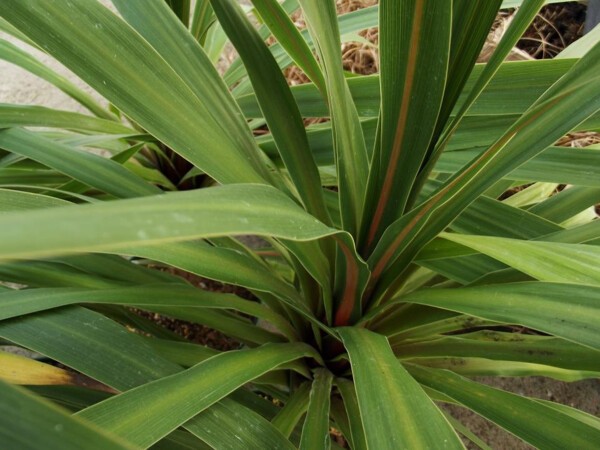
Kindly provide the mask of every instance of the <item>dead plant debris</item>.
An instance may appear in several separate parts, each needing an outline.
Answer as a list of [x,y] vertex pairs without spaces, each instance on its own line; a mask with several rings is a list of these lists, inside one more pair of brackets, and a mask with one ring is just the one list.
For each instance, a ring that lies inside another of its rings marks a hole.
[[546,59],[554,57],[570,44],[582,36],[584,27],[587,6],[578,2],[568,2],[563,4],[549,5],[543,7],[532,24],[517,45],[518,48],[526,52],[536,59]]

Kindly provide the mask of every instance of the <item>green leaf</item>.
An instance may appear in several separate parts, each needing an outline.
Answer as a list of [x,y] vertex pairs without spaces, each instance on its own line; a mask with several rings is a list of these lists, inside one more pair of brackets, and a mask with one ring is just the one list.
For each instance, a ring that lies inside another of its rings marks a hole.
[[186,368],[193,366],[219,353],[218,351],[206,346],[183,341],[182,342],[156,338],[151,338],[146,341],[156,352],[164,358]]
[[587,413],[577,409],[561,404],[553,402],[540,399],[536,399],[534,400],[544,405],[557,410],[562,413],[570,416],[599,430],[600,430],[600,419]]
[[0,189],[0,210],[4,213],[12,211],[18,211],[36,209],[41,209],[59,206],[66,206],[70,205],[70,202],[57,198],[45,195],[6,189]]
[[[501,7],[502,9],[513,8],[517,8],[521,6],[526,0],[503,0],[502,6]],[[545,0],[545,4],[563,3],[567,1],[564,0]]]
[[13,449],[32,450],[43,448],[51,450],[78,450],[84,448],[92,450],[123,449],[121,450],[139,448],[132,446],[83,420],[70,416],[67,411],[60,408],[51,403],[33,395],[24,389],[11,386],[0,380],[0,394],[2,398],[0,405],[0,413],[3,418],[0,430],[0,439],[4,447]]
[[212,246],[204,242],[180,242],[147,247],[137,247],[122,250],[122,252],[168,264],[194,274],[226,283],[244,287],[249,289],[267,292],[288,298],[292,301],[299,301],[300,296],[293,286],[274,274],[271,270],[261,264],[257,264],[255,260],[233,249],[223,248]]
[[38,134],[22,129],[7,129],[0,131],[0,147],[15,153],[32,159],[68,175],[86,184],[119,197],[136,197],[160,194],[161,190],[138,177],[119,164],[106,158],[79,150],[47,139]]
[[497,15],[501,0],[497,0],[482,2],[475,2],[468,0],[455,0],[452,5],[452,31],[448,73],[444,98],[434,136],[434,142],[443,129],[461,93],[465,91],[465,85],[474,68],[477,59],[492,27]]
[[51,400],[55,403],[71,411],[77,411],[87,406],[105,399],[113,395],[107,392],[99,391],[72,386],[29,386],[28,390],[47,399]]
[[[339,36],[342,36],[376,26],[378,17],[376,5],[368,8],[361,9],[339,16]],[[229,86],[240,82],[233,91],[236,96],[247,94],[250,90],[247,81],[242,79],[244,75],[244,68],[238,58],[230,67],[225,74],[224,77]],[[293,63],[292,58],[286,53],[284,48],[278,42],[269,47],[282,69],[286,68]],[[282,5],[290,15],[297,6],[297,0],[289,0]],[[315,46],[312,38],[307,30],[303,30],[301,33],[311,49]]]
[[401,359],[414,358],[441,357],[465,357],[486,358],[503,362],[510,361],[518,361],[575,370],[590,371],[600,371],[600,353],[583,346],[561,339],[553,337],[500,332],[486,330],[455,336],[442,336],[422,342],[409,342],[401,343],[394,347],[395,354]]
[[586,224],[552,233],[539,238],[539,240],[550,242],[579,243],[584,243],[592,245],[600,245],[600,221],[595,220]]
[[[514,61],[503,62],[467,111],[467,115],[492,115],[521,114],[526,111],[543,92],[567,72],[577,61],[576,59],[556,60]],[[476,64],[458,100],[453,115],[457,114],[459,109],[465,104],[486,68],[486,64]]]
[[523,397],[471,381],[447,371],[420,368],[410,365],[409,370],[417,379],[421,383],[453,399],[515,435],[538,448],[551,449],[574,448],[586,448],[593,442],[597,442],[600,438],[600,430],[559,411],[534,400]]
[[0,106],[0,128],[21,127],[50,127],[63,128],[72,130],[89,131],[110,134],[136,134],[136,131],[120,123],[109,120],[67,111],[62,111],[38,106],[6,104],[2,103]]
[[312,385],[307,413],[302,430],[302,434],[299,448],[302,450],[310,450],[329,449],[331,445],[329,433],[329,419],[330,399],[333,376],[327,369],[317,369],[314,373],[314,380]]
[[589,379],[594,379],[600,377],[600,372],[592,371],[575,370],[559,368],[543,364],[515,361],[511,361],[491,360],[486,358],[466,357],[438,357],[436,358],[421,358],[405,361],[408,363],[414,363],[426,367],[450,370],[458,374],[469,377],[483,376],[506,377],[519,377],[540,376],[547,377],[566,382],[571,382]]
[[544,201],[530,208],[531,212],[556,223],[561,223],[569,219],[589,207],[594,205],[600,201],[600,188],[590,188],[582,186],[573,186],[564,190]]
[[135,263],[125,258],[114,255],[88,254],[90,255],[78,255],[59,258],[53,258],[52,262],[60,263],[92,275],[122,282],[128,284],[136,284],[167,283],[165,282],[184,284],[182,279],[174,275],[162,271],[151,269]]
[[345,410],[347,414],[349,425],[349,432],[350,436],[344,436],[351,441],[351,448],[357,450],[367,450],[367,445],[365,435],[365,431],[362,424],[361,416],[355,386],[351,381],[341,378],[336,378],[335,382],[342,396]]
[[304,38],[281,5],[275,0],[252,0],[253,5],[273,35],[294,61],[317,87],[323,95],[326,95],[325,81],[319,65],[310,48]]
[[190,10],[191,4],[191,0],[166,0],[166,3],[173,12],[177,17],[183,24],[183,25],[187,27],[189,22]]
[[384,230],[403,213],[413,183],[424,159],[436,126],[436,121],[441,108],[446,80],[450,50],[452,3],[426,0],[415,0],[399,2],[394,0],[382,0],[380,7],[381,103],[380,128],[381,141],[376,145],[372,162],[372,174],[369,180],[369,194],[375,200],[367,204],[361,237],[362,247],[368,250],[372,249]]
[[204,411],[185,424],[186,429],[203,440],[213,448],[220,448],[244,450],[249,449],[286,449],[291,450],[295,448],[285,436],[267,420],[255,412],[229,399],[225,398]]
[[368,447],[375,449],[421,448],[463,448],[460,440],[441,413],[423,390],[396,359],[385,337],[360,328],[340,328],[338,331],[349,354],[360,411]]
[[30,55],[4,39],[0,39],[0,58],[18,66],[47,81],[52,84],[78,102],[99,117],[110,120],[115,120],[115,116],[107,111],[85,92],[80,89],[63,77],[59,75]]
[[198,323],[219,331],[252,347],[272,342],[286,342],[286,338],[278,333],[272,332],[251,322],[250,320],[226,311],[222,311],[207,309],[199,309],[191,307],[165,306],[145,306],[143,309],[176,319]]
[[334,1],[300,0],[309,31],[315,43],[327,84],[327,95],[334,135],[334,146],[337,164],[340,199],[343,226],[350,234],[355,235],[360,226],[369,167],[365,143],[356,108],[351,96],[342,68],[340,34]]
[[[28,36],[152,134],[187,159],[221,182],[264,182],[266,172],[255,148],[250,132],[239,116],[223,110],[227,96],[224,85],[215,81],[218,76],[213,68],[214,75],[202,77],[195,87],[203,92],[201,97],[180,77],[199,73],[195,64],[191,71],[188,65],[174,68],[166,62],[164,48],[153,41],[160,54],[148,43],[149,35],[144,38],[101,4],[84,0],[75,0],[68,3],[54,0],[41,4],[32,0],[26,0],[17,4],[0,6],[0,15]],[[163,0],[126,2],[141,7],[140,17],[157,17],[156,7],[167,7]],[[156,33],[158,40],[167,37],[162,46],[172,43],[177,31],[176,27],[159,25],[148,28],[149,33]],[[234,132],[242,126],[246,127],[245,135]],[[161,14],[158,18],[167,21],[172,15]],[[181,60],[179,52],[171,57]],[[196,46],[192,36],[186,33]],[[185,47],[177,44],[180,51]]]
[[[577,59],[565,59],[561,60],[545,60],[510,62],[503,63],[494,77],[489,83],[468,111],[467,118],[488,115],[487,120],[504,115],[524,113],[535,101],[544,92],[576,63]],[[360,118],[378,117],[381,98],[379,88],[379,75],[353,77],[347,80],[349,88],[356,105]],[[304,84],[292,87],[292,92],[303,116],[310,117],[325,117],[329,114],[326,104],[317,88],[312,84]],[[261,112],[253,94],[238,96],[237,101],[247,118],[261,117]],[[467,100],[469,93],[474,87],[485,66],[484,64],[476,64],[457,102],[457,108]]]
[[443,233],[444,238],[476,250],[494,258],[541,281],[571,283],[576,284],[600,286],[600,272],[597,267],[600,260],[600,247],[581,244],[568,244],[552,242],[532,241],[526,241],[496,237],[460,235],[453,233]]
[[503,62],[532,21],[544,2],[544,0],[526,0],[523,7],[519,9],[510,24],[494,51],[490,59],[485,65],[474,86],[470,89],[468,98],[462,104],[460,109],[448,127],[432,158],[430,165],[430,169],[444,147],[450,137],[454,132],[469,109],[474,102],[494,76]]
[[187,370],[138,387],[94,405],[78,413],[78,417],[84,418],[128,441],[140,446],[148,446],[159,440],[197,414],[226,396],[237,388],[284,363],[313,354],[312,350],[304,344],[271,344],[252,350],[229,352],[217,355]]
[[[1,259],[29,258],[88,251],[116,251],[123,248],[234,234],[249,234],[268,235],[299,241],[316,239],[336,232],[307,214],[282,193],[268,186],[238,184],[194,191],[168,194],[144,198],[109,202],[98,204],[58,208],[5,215],[0,220]],[[38,227],[38,223],[44,223],[43,234]]]
[[372,264],[375,282],[383,271],[391,264],[389,280],[378,288],[385,290],[394,279],[405,270],[420,248],[448,226],[462,210],[504,176],[542,151],[565,133],[599,109],[600,76],[598,76],[600,45],[597,45],[564,76],[549,89],[509,130],[506,134],[478,157],[449,179],[433,196],[390,226],[382,238],[372,257]]
[[37,287],[71,287],[100,288],[113,287],[122,283],[113,280],[87,273],[65,264],[45,261],[24,261],[11,264],[8,263],[0,265],[0,276],[3,281],[25,285],[30,288]]
[[[548,147],[547,149],[521,166],[505,176],[504,179],[518,181],[523,180],[587,186],[600,187],[600,150],[559,147]],[[479,154],[480,150],[466,150],[460,151],[444,152],[435,167],[435,172],[448,173],[454,173]]]
[[[455,430],[474,444],[481,450],[494,450],[490,447],[475,434],[467,427],[455,418],[449,413],[447,411],[443,411],[445,417]],[[434,392],[430,389],[428,393]]]
[[[303,298],[293,286],[283,280],[261,265],[256,264],[255,260],[247,257],[231,249],[213,247],[202,242],[178,242],[167,245],[159,245],[151,247],[129,247],[121,249],[122,253],[149,258],[158,261],[166,263],[198,275],[260,291],[271,293],[318,326],[323,327],[322,323],[315,318],[306,308]],[[328,327],[324,330],[329,332]]]
[[291,435],[301,418],[307,410],[309,402],[311,389],[309,383],[303,383],[300,387],[294,390],[294,391],[284,406],[271,421],[273,425],[277,428],[287,437]]
[[79,289],[75,288],[35,289],[18,290],[0,294],[0,301],[3,305],[0,311],[0,320],[21,316],[30,313],[77,303],[93,303],[130,305],[145,309],[153,309],[153,307],[175,307],[222,309],[230,309],[256,317],[271,323],[292,340],[296,333],[285,319],[264,306],[252,301],[245,300],[234,295],[206,291],[190,286],[169,284],[160,284],[142,285],[111,289]]
[[145,341],[142,337],[129,332],[123,327],[100,314],[78,307],[70,307],[0,322],[0,336],[14,343],[45,355],[92,378],[118,390],[125,390],[159,377],[181,371],[180,367],[160,357]]
[[481,318],[503,323],[520,325],[546,332],[595,349],[600,349],[600,334],[597,329],[597,325],[600,321],[600,306],[597,301],[600,291],[598,287],[554,283],[524,282],[449,289],[423,289],[399,298],[397,301],[422,304],[459,312]]
[[214,21],[214,14],[210,5],[210,0],[197,0],[193,11],[192,20],[190,27],[190,31],[193,37],[203,46],[208,30]]
[[[128,332],[105,317],[82,308],[68,308],[13,320],[0,323],[0,335],[14,342],[32,349],[118,389],[125,390],[161,377],[167,376],[181,370],[179,366],[168,362],[153,351],[154,341],[147,340]],[[221,422],[222,432],[230,432],[236,427],[227,421]],[[94,359],[88,356],[95,355]]]
[[[241,8],[232,1],[217,1],[213,3],[213,8],[222,26],[244,62],[261,108],[280,155],[307,211],[325,223],[330,222],[325,206],[318,172],[311,153],[301,117],[286,81],[277,64],[260,36],[245,16]],[[271,7],[278,6],[277,2],[272,2]]]

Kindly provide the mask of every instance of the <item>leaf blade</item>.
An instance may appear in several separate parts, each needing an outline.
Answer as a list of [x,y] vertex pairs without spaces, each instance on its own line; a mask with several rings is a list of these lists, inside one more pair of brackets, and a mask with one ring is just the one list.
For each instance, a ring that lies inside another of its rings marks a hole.
[[[518,324],[540,330],[595,349],[600,349],[600,341],[597,331],[600,315],[600,309],[597,301],[599,288],[590,286],[535,282],[525,282],[452,289],[425,289],[403,296],[400,301],[423,304],[460,312],[474,316],[503,323]],[[487,300],[485,304],[481,304],[480,300],[484,296]],[[571,299],[566,303],[564,299]]]
[[[460,440],[441,413],[421,388],[395,358],[385,337],[360,328],[342,328],[338,331],[349,353],[366,438],[368,446],[375,449],[420,448],[463,448]],[[425,423],[429,424],[424,428]]]
[[65,411],[51,403],[43,400],[23,389],[14,387],[0,380],[0,390],[3,400],[0,404],[3,420],[0,429],[0,437],[3,443],[11,448],[30,449],[40,448],[73,450],[85,448],[92,450],[103,450],[107,449],[124,450],[137,448],[117,439],[84,421],[71,416]]
[[434,370],[412,366],[408,369],[422,383],[452,398],[481,415],[491,420],[513,434],[539,448],[561,448],[572,445],[585,447],[600,438],[600,430],[536,401],[470,381],[451,372]]
[[[90,407],[78,413],[78,417],[82,417],[124,439],[140,446],[149,446],[200,412],[227,395],[240,386],[286,362],[312,355],[312,350],[303,344],[282,345],[270,344],[253,350],[222,353],[184,371],[141,386]],[[170,392],[168,399],[163,395]]]

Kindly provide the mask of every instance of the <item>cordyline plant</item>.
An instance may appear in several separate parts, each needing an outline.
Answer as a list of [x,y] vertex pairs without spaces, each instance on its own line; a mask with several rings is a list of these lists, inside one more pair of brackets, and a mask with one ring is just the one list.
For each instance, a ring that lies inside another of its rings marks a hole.
[[[474,64],[499,9],[522,3],[493,0],[382,0],[378,6],[337,17],[334,0],[252,0],[258,27],[234,0],[197,1],[193,12],[189,0],[112,0],[118,15],[93,0],[22,0],[0,2],[1,29],[55,57],[112,104],[107,110],[20,48],[1,40],[0,56],[53,83],[87,108],[93,116],[24,105],[0,105],[0,260],[0,336],[3,344],[25,347],[46,357],[40,361],[1,353],[0,438],[6,448],[108,449],[283,448],[421,449],[463,448],[459,434],[482,448],[487,445],[441,408],[444,403],[464,406],[538,448],[587,448],[600,441],[600,420],[574,408],[509,393],[469,379],[476,376],[543,376],[570,381],[600,376],[600,224],[592,210],[600,198],[600,149],[553,147],[567,131],[600,129],[600,47],[591,37],[552,61],[502,62],[544,2],[525,0],[488,64]],[[352,77],[341,68],[341,37],[379,25],[380,75]],[[217,329],[241,343],[239,350],[221,352],[186,341],[133,311],[131,307]],[[253,299],[195,288],[176,274],[187,273],[248,289]],[[241,55],[221,78],[213,66],[228,39]],[[294,62],[313,82],[290,89],[281,71]],[[308,30],[298,31],[289,16],[301,6]],[[243,234],[263,237],[260,246],[248,246]],[[302,118],[332,119],[306,128]],[[504,200],[507,189],[529,186]]]

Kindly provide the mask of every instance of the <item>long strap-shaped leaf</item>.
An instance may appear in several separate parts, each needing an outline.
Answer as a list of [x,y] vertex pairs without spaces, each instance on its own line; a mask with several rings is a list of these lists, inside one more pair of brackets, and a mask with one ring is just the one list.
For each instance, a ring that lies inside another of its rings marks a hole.
[[284,406],[271,421],[273,425],[278,429],[288,438],[292,433],[297,424],[308,408],[309,401],[309,397],[311,390],[311,386],[309,383],[305,383],[295,390]]
[[[589,148],[584,149],[559,147],[550,147],[503,178],[510,180],[519,181],[525,180],[576,185],[600,187],[600,150]],[[436,166],[436,172],[453,173],[461,168],[479,152],[478,150],[466,151],[446,152],[442,154]]]
[[[471,106],[482,92],[499,69],[503,61],[514,47],[516,43],[533,19],[543,4],[545,0],[527,0],[517,13],[509,28],[502,38],[490,59],[484,67],[475,84],[471,89],[467,98],[449,125],[442,138],[430,155],[426,166],[420,176],[420,185],[422,186],[450,138]],[[421,187],[417,184],[416,188]],[[413,193],[415,196],[418,192]]]
[[[339,17],[339,36],[351,34],[365,29],[371,27],[377,26],[377,6],[360,9],[340,16]],[[224,76],[224,77],[229,86],[240,82],[233,91],[239,95],[244,95],[249,93],[249,87],[243,78],[246,70],[239,59],[234,61]],[[294,62],[291,56],[286,53],[288,51],[280,43],[276,43],[270,46],[270,48],[282,70],[289,66]],[[282,3],[282,6],[289,15],[297,8],[298,0],[287,0]],[[312,50],[315,45],[307,29],[303,30],[301,34],[303,38],[308,44]]]
[[381,99],[380,131],[382,140],[375,147],[374,164],[377,160],[380,166],[369,180],[369,189],[376,193],[376,201],[366,206],[361,239],[365,248],[371,249],[388,225],[398,218],[403,211],[414,180],[425,156],[432,136],[443,99],[450,47],[452,3],[427,0],[398,1],[392,0],[382,0],[380,5]]
[[[300,301],[299,293],[292,286],[268,270],[268,266],[261,264],[233,249],[212,246],[202,242],[180,242],[163,246],[139,247],[121,250],[123,254],[128,254],[158,261],[207,278],[255,290],[269,292],[285,297],[292,301]],[[62,258],[58,258],[61,262],[106,278],[112,278],[129,283],[145,284],[167,281],[169,277],[165,273],[135,265],[120,257],[107,255],[81,255]],[[70,205],[67,201],[43,195],[0,188],[0,211],[4,212],[47,208]]]
[[70,307],[0,322],[0,337],[47,356],[94,379],[118,390],[126,390],[160,377],[179,372],[181,367],[164,359],[147,344],[143,338],[128,331],[103,315],[78,307]]
[[77,375],[64,369],[23,356],[16,354],[0,351],[0,380],[13,384],[28,385],[77,385]]
[[326,95],[325,79],[316,59],[304,38],[281,5],[275,0],[252,0],[252,3],[262,19],[279,43],[293,59],[296,64],[300,67],[309,78],[319,89],[322,94]]
[[351,442],[351,448],[358,450],[365,450],[368,448],[366,443],[365,432],[362,422],[356,390],[353,382],[343,378],[336,378],[335,382],[342,397],[344,408],[348,418],[349,434],[344,436]]
[[390,280],[403,271],[419,249],[452,222],[459,213],[503,176],[541,152],[556,140],[599,109],[600,77],[597,70],[600,65],[600,44],[593,49],[556,83],[560,88],[551,88],[542,101],[536,104],[518,121],[510,128],[506,134],[481,155],[448,180],[433,196],[389,227],[372,256],[374,281],[378,279],[385,268],[401,255],[390,270]]
[[88,94],[77,87],[63,77],[59,75],[27,53],[4,39],[0,39],[0,58],[16,65],[47,81],[52,84],[88,109],[97,116],[109,120],[114,120],[115,116],[110,113],[103,108],[92,98]]
[[553,283],[533,282],[524,282],[453,289],[428,289],[420,290],[399,298],[398,302],[417,303],[455,311],[498,322],[517,324],[540,330],[595,349],[600,349],[600,334],[597,327],[600,322],[600,307],[598,303],[599,287]]
[[519,361],[504,361],[491,359],[487,357],[445,357],[429,357],[406,361],[407,363],[415,362],[422,366],[440,369],[446,369],[468,377],[486,376],[503,377],[538,376],[547,377],[562,381],[569,382],[598,378],[600,377],[600,372],[596,371],[575,370],[559,368],[551,365]]
[[325,223],[330,221],[324,202],[319,175],[309,146],[301,116],[285,79],[276,62],[258,33],[250,23],[239,6],[231,0],[213,1],[213,8],[223,28],[244,62],[261,108],[282,159],[307,211]]
[[538,448],[551,449],[578,448],[588,448],[591,443],[600,441],[600,430],[556,409],[534,400],[477,383],[447,371],[434,370],[410,365],[409,370],[421,383],[457,401],[463,405],[504,428],[508,431]]
[[[534,103],[536,99],[571,68],[578,61],[571,59],[563,60],[542,60],[511,62],[503,63],[496,74],[468,111],[468,115],[490,115],[521,114]],[[348,78],[349,88],[361,118],[378,117],[381,99],[379,88],[380,82],[378,74],[365,77]],[[291,88],[303,116],[327,116],[327,106],[317,88],[312,84],[303,84]],[[237,97],[237,101],[245,115],[249,118],[261,117],[261,113],[253,93]],[[474,87],[485,66],[484,64],[476,64],[457,103],[458,107],[467,100],[468,94]]]
[[0,147],[39,162],[66,174],[79,181],[118,197],[136,197],[160,194],[161,190],[143,180],[117,163],[109,159],[55,142],[30,131],[15,128],[0,131]]
[[327,84],[328,102],[334,128],[334,146],[336,155],[343,227],[355,236],[360,226],[369,167],[363,134],[356,109],[343,74],[341,56],[341,48],[338,24],[334,0],[300,0],[310,32],[316,45]]
[[441,448],[463,448],[460,440],[442,414],[423,390],[396,359],[385,337],[361,328],[342,328],[338,330],[349,355],[363,425],[368,447],[377,450],[405,448],[409,449],[426,448],[436,449]]
[[531,207],[530,211],[548,220],[558,223],[562,223],[587,208],[596,204],[600,201],[600,188],[590,188],[582,186],[573,186],[568,189],[566,189],[540,203]]
[[232,400],[226,398],[208,408],[185,424],[185,428],[208,444],[213,448],[224,448],[234,450],[261,449],[277,449],[294,450],[294,446],[279,430],[271,425],[268,420],[251,410]]
[[30,126],[31,127],[53,127],[85,131],[90,131],[109,134],[137,134],[136,131],[120,123],[109,120],[67,111],[61,111],[40,106],[36,106],[7,104],[2,103],[0,106],[0,127],[4,128]]
[[444,238],[474,249],[538,279],[542,281],[578,284],[600,287],[600,247],[596,246],[577,244],[567,244],[555,242],[531,241],[524,241],[497,237],[461,235],[452,233],[443,233]]
[[[311,240],[336,233],[306,213],[284,194],[268,186],[239,184],[186,192],[167,194],[145,198],[116,201],[90,205],[80,205],[4,215],[0,221],[1,259],[36,257],[91,251],[111,251],[128,247],[157,244],[215,236],[252,234],[267,235],[298,241]],[[40,234],[39,223],[45,223],[44,232]]]
[[294,302],[300,302],[301,297],[298,292],[293,286],[255,262],[254,260],[241,254],[235,250],[211,246],[203,242],[182,242],[180,243],[171,243],[167,245],[135,247],[122,250],[123,254],[128,254],[141,257],[168,264],[194,274],[222,282],[260,291],[267,292],[286,298]]
[[80,289],[76,288],[38,289],[30,289],[11,291],[0,294],[2,305],[0,312],[0,320],[6,319],[44,310],[76,303],[99,303],[132,305],[140,307],[186,307],[197,308],[230,309],[245,313],[270,322],[290,337],[294,336],[295,332],[283,318],[269,309],[255,302],[248,301],[231,294],[221,294],[202,290],[186,285],[176,285],[171,284],[154,284],[112,289]]
[[[2,322],[0,324],[0,336],[43,354],[118,390],[127,390],[151,381],[180,371],[182,368],[162,358],[145,340],[127,331],[102,315],[82,308],[72,307]],[[247,431],[242,440],[249,439],[261,439],[252,435],[257,433],[269,436],[272,430],[263,422],[252,432]],[[233,433],[237,428],[232,422],[221,422],[222,432]],[[248,421],[245,410],[236,410],[242,422]],[[188,423],[193,431],[203,423],[193,421]],[[195,346],[195,353],[201,352],[202,347]],[[199,359],[201,361],[215,354],[213,353]],[[171,346],[168,353],[173,354]]]
[[[221,182],[263,182],[268,177],[257,152],[248,150],[249,145],[254,145],[249,130],[246,136],[231,132],[234,126],[226,127],[230,122],[243,120],[238,116],[220,113],[214,118],[212,114],[221,111],[220,98],[214,93],[225,90],[224,85],[218,85],[210,78],[204,78],[198,85],[202,87],[204,95],[202,101],[177,73],[181,68],[172,68],[150,44],[117,16],[95,1],[75,0],[68,2],[53,0],[42,2],[27,0],[13,4],[1,3],[0,15],[27,35],[143,127],[190,161]],[[238,140],[251,141],[247,145]],[[71,20],[76,13],[78,21]]]
[[[309,320],[313,320],[316,324],[321,325],[305,307],[302,298],[296,289],[254,260],[232,249],[211,246],[203,242],[170,242],[166,245],[138,245],[133,242],[119,249],[122,254],[143,257],[168,264],[198,275],[259,291],[272,293],[284,302],[292,306]],[[0,190],[0,210],[47,208],[69,203],[54,198],[34,194]],[[351,253],[354,247],[348,235],[341,235],[341,240]],[[175,218],[179,228],[183,216],[176,212]],[[104,228],[105,221],[100,213],[98,225]],[[242,204],[251,208],[252,203],[242,199]],[[359,268],[364,279],[365,262]],[[298,207],[286,197],[284,201],[296,208]],[[190,230],[195,227],[192,220],[189,224]],[[253,186],[261,191],[265,187]],[[230,185],[226,190],[237,189]],[[240,219],[234,212],[236,222]],[[175,206],[176,211],[183,210]],[[139,232],[139,228],[130,230]],[[296,225],[303,225],[298,220]],[[242,217],[242,222],[248,219]],[[243,232],[235,234],[248,234]],[[173,226],[169,230],[174,231]]]
[[208,30],[215,20],[213,12],[210,5],[210,0],[198,0],[195,5],[190,26],[190,31],[193,37],[202,45],[204,44]]
[[189,24],[190,13],[191,7],[191,0],[167,0],[165,2],[175,15],[181,22],[187,28]]
[[452,32],[448,73],[446,88],[434,139],[435,142],[443,129],[468,79],[474,68],[475,63],[488,36],[496,17],[502,0],[485,1],[456,0],[452,1]]
[[42,287],[48,287],[52,288],[61,287],[77,287],[101,289],[118,285],[122,285],[123,283],[107,278],[86,273],[70,266],[64,264],[45,261],[24,261],[13,263],[5,263],[0,265],[0,277],[5,282],[17,283],[28,286],[29,288]]
[[[230,185],[203,190],[162,195],[155,197],[82,206],[76,205],[70,207],[8,215],[3,217],[7,221],[6,228],[14,232],[13,238],[19,239],[22,245],[13,241],[11,250],[9,234],[4,234],[6,245],[2,246],[1,259],[27,258],[94,251],[127,251],[136,247],[227,235],[257,234],[284,238],[293,241],[305,241],[318,239],[330,235],[339,234],[341,240],[352,254],[354,247],[351,239],[348,235],[327,227],[305,212],[286,196],[272,187],[261,185]],[[324,325],[313,317],[304,303],[288,299],[288,303],[319,327],[329,332]],[[28,232],[15,222],[28,223],[31,227],[40,220],[46,224],[45,238],[36,231]],[[365,269],[365,263],[361,261],[359,270]],[[106,222],[106,217],[113,217],[112,221]],[[26,249],[25,241],[32,245]],[[71,220],[66,218],[69,214],[73,215]],[[31,215],[45,216],[35,218]],[[69,226],[75,227],[69,232]]]
[[465,357],[486,358],[501,361],[520,361],[574,370],[600,371],[600,352],[591,350],[587,347],[554,337],[508,333],[491,331],[486,330],[457,336],[444,336],[422,342],[406,343],[400,344],[394,347],[395,354],[403,359],[413,357]]
[[13,387],[0,380],[0,394],[2,398],[0,405],[0,414],[2,418],[2,426],[0,426],[0,441],[3,447],[13,449],[32,450],[42,448],[53,450],[78,450],[84,448],[92,450],[132,450],[138,448],[119,439],[83,420],[70,416],[68,412],[47,401],[41,399],[21,388]]
[[310,399],[306,416],[302,431],[301,439],[299,448],[302,450],[327,450],[331,447],[329,432],[329,419],[330,399],[333,376],[327,369],[317,369],[314,375],[314,379],[310,395]]
[[0,189],[0,211],[4,213],[28,210],[40,209],[70,205],[71,203],[65,200],[49,196],[27,192],[19,191],[8,189]]
[[313,352],[309,347],[303,344],[270,344],[253,350],[230,352],[217,355],[183,372],[138,387],[81,411],[78,415],[115,434],[134,444],[147,447],[157,441],[182,424],[244,384],[284,363],[308,356],[312,356]]
[[170,12],[166,2],[162,0],[115,0],[114,4],[127,22],[148,41],[151,45],[195,94],[207,106],[202,113],[213,116],[215,124],[221,127],[223,131],[228,134],[258,172],[268,179],[268,175],[256,159],[256,148],[247,124],[240,117],[240,111],[219,75],[202,49],[178,18]]

